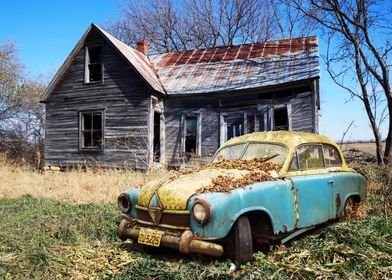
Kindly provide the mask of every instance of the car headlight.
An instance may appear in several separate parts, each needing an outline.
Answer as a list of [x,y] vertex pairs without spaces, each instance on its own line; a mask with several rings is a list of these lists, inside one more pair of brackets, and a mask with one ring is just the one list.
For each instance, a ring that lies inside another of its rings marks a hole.
[[118,197],[117,202],[119,209],[124,213],[129,213],[132,207],[131,199],[129,195],[126,193],[121,193]]
[[193,204],[192,211],[192,217],[195,221],[201,225],[203,225],[207,224],[210,218],[211,214],[210,205],[204,200],[200,199],[196,199]]

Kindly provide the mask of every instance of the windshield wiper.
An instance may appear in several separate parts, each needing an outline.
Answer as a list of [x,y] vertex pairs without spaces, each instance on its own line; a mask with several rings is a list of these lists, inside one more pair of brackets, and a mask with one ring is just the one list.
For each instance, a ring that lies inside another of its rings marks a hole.
[[265,162],[270,160],[278,156],[279,156],[278,152],[277,154],[274,154],[270,156],[267,156],[261,159],[263,160],[261,161]]

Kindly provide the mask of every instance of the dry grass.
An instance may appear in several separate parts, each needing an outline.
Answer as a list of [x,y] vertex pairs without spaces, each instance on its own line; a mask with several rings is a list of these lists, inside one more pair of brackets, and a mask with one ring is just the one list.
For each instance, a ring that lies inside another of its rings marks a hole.
[[115,202],[119,193],[133,186],[137,186],[143,184],[146,180],[150,180],[161,176],[164,171],[155,171],[148,174],[136,171],[112,170],[100,170],[96,171],[92,170],[74,170],[66,172],[45,172],[41,173],[26,167],[20,167],[4,164],[0,164],[0,198],[5,197],[11,197],[16,198],[28,194],[37,197],[45,197],[59,199],[79,203],[102,203]]
[[[354,142],[352,143],[343,143],[341,146],[341,147],[343,151],[354,148],[359,150],[363,152],[366,152],[371,154],[376,155],[376,146],[374,142]],[[384,143],[383,141],[382,146],[385,147],[385,142]]]

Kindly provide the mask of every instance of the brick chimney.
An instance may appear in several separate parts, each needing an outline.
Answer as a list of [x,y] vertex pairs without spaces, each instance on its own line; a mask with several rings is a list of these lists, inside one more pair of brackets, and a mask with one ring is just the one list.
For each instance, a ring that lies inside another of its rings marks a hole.
[[136,42],[137,47],[135,48],[140,52],[141,52],[146,55],[148,54],[148,42],[145,40],[141,40]]

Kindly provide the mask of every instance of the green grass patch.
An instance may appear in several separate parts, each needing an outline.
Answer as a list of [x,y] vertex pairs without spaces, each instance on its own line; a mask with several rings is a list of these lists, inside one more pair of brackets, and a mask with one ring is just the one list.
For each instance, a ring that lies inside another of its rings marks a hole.
[[0,279],[52,279],[56,278],[93,279],[269,279],[313,279],[317,278],[328,279],[386,279],[392,276],[392,221],[374,207],[379,201],[378,197],[370,194],[366,207],[368,215],[356,220],[335,223],[316,230],[291,242],[285,246],[272,246],[267,256],[260,252],[255,253],[255,262],[242,267],[239,271],[233,273],[229,272],[229,261],[201,258],[197,256],[185,257],[176,252],[152,254],[127,250],[127,246],[116,238],[116,220],[119,213],[114,204],[88,204],[80,205],[44,198],[37,198],[26,196],[16,199],[0,199]]

